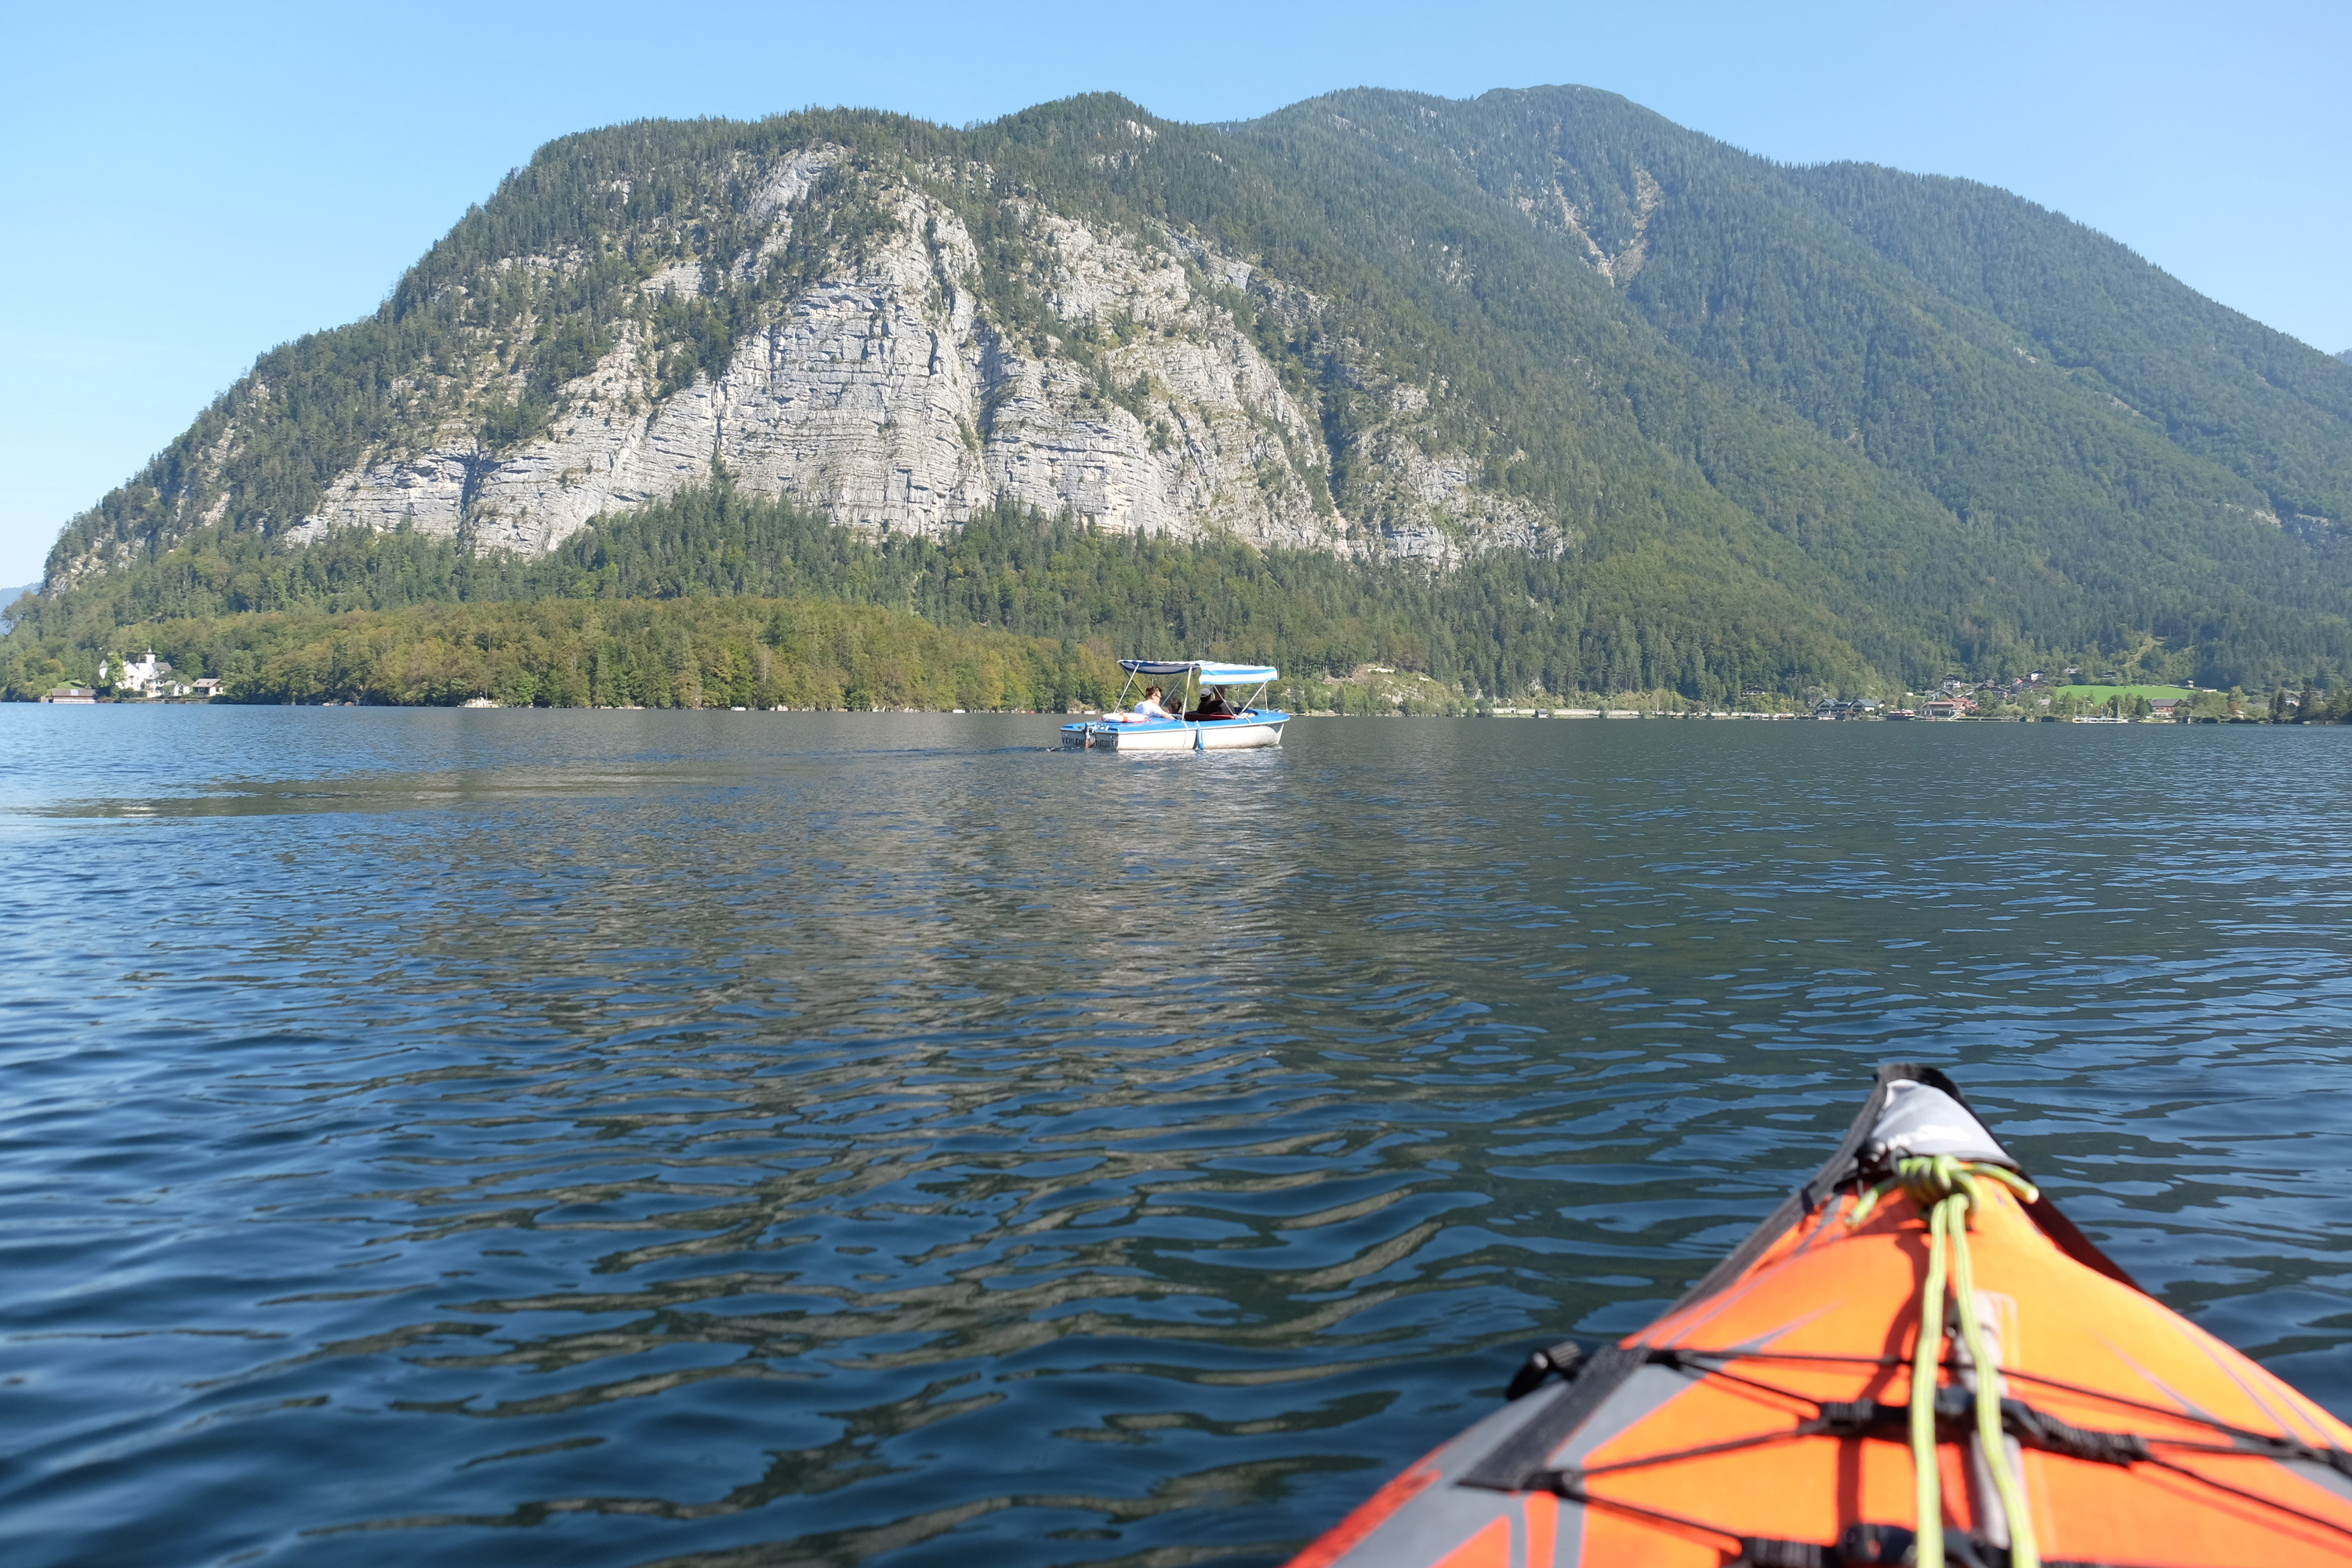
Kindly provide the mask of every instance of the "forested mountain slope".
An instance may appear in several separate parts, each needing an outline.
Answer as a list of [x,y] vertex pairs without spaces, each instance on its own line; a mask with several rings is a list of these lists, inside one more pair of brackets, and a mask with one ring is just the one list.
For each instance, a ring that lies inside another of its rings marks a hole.
[[[2075,659],[2230,685],[2352,671],[2352,368],[2202,299],[2103,237],[1990,187],[1852,164],[1793,170],[1748,156],[1600,91],[1560,87],[1451,101],[1370,90],[1330,95],[1239,126],[1181,126],[1107,95],[1067,100],[962,132],[861,111],[619,126],[551,142],[414,268],[373,317],[273,350],[140,476],[67,526],[10,647],[62,664],[139,625],[362,599],[287,557],[363,534],[446,542],[478,597],[579,594],[491,557],[555,551],[603,519],[721,486],[869,535],[947,539],[981,514],[1100,538],[1136,536],[1213,583],[1253,560],[1332,599],[1312,560],[1355,563],[1339,621],[1255,613],[1223,626],[1226,652],[1321,659],[1404,615],[1414,574],[1451,668],[1469,683],[1656,681],[1711,699],[1745,684],[1862,684]],[[1144,640],[1184,633],[1142,575],[1123,608],[1070,599],[1055,627]]]
[[2021,640],[2074,649],[2105,647],[2127,628],[2205,650],[2206,671],[2330,657],[2336,633],[2308,636],[2305,617],[2332,621],[2347,605],[2340,523],[2352,513],[2352,378],[2327,357],[2196,295],[2113,242],[2003,192],[1851,164],[1784,170],[1684,130],[1611,95],[1564,88],[1441,105],[1386,93],[1347,94],[1287,110],[1266,123],[1298,140],[1352,136],[1379,143],[1387,156],[1507,200],[1622,289],[1626,303],[1710,376],[1800,414],[1822,435],[1934,498],[1947,520],[1930,534],[1895,531],[1940,562],[1917,615],[1939,608],[1956,658],[1978,662]]

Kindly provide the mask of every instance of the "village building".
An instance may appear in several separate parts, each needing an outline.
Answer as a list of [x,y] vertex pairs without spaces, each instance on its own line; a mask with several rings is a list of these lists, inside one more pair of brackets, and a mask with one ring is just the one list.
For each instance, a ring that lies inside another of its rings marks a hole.
[[[119,689],[147,695],[170,695],[170,684],[166,679],[173,667],[168,662],[159,661],[152,648],[141,659],[134,661],[125,659],[113,678],[112,684]],[[102,661],[97,672],[101,686],[108,681],[109,663]]]

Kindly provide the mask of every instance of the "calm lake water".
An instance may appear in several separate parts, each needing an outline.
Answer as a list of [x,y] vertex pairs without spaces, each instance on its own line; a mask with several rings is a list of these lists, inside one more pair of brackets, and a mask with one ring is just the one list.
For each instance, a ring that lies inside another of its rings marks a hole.
[[1944,1063],[2074,1218],[2164,1300],[2352,1415],[2352,731],[2146,727],[1303,721],[1281,752],[1156,758],[1054,753],[1049,718],[0,708],[0,1532],[12,1564],[1268,1564],[1492,1403],[1530,1342],[1636,1328],[1731,1245],[1821,1158],[1886,1058]]

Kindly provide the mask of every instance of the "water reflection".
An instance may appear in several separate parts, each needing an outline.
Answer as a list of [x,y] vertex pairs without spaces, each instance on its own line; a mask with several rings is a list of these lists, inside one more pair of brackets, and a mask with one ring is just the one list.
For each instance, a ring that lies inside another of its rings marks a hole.
[[1876,1059],[1916,1053],[1951,1062],[2074,1215],[2168,1300],[2345,1410],[2347,1309],[2338,1066],[2347,1048],[2345,793],[2336,735],[1416,722],[1297,724],[1283,752],[1155,759],[1055,754],[1045,720],[108,710],[10,716],[39,766],[9,785],[7,1196],[1,1392],[19,1440],[0,1463],[0,1521],[31,1561],[1266,1563],[1488,1403],[1526,1340],[1632,1328],[1693,1279],[1816,1160]]

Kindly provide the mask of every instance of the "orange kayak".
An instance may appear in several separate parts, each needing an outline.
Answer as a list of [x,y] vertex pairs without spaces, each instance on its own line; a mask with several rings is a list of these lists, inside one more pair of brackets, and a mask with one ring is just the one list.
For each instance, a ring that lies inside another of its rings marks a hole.
[[2216,1568],[2352,1563],[2352,1431],[2285,1383],[2149,1298],[2039,1194],[1942,1072],[1906,1063],[1885,1067],[1836,1153],[1769,1218],[1654,1324],[1588,1355],[1566,1343],[1529,1358],[1504,1406],[1409,1468],[1294,1559],[1289,1568],[1566,1568],[1577,1564],[1833,1568],[1864,1563]]

